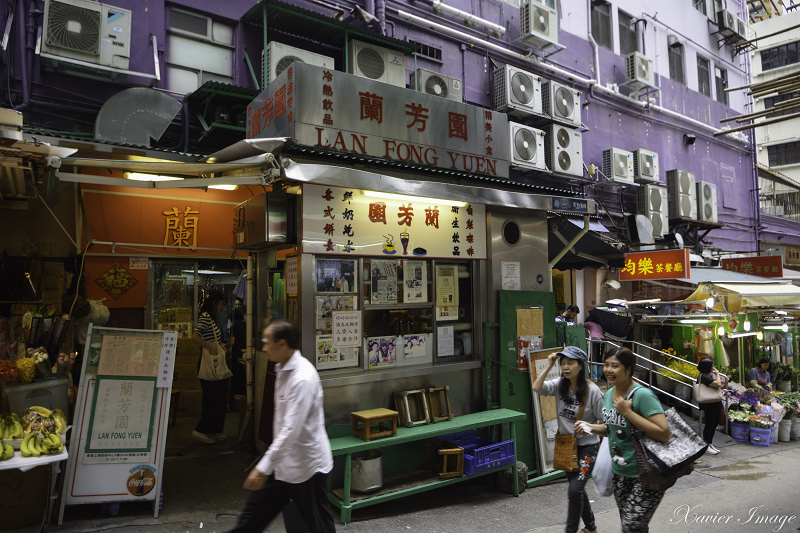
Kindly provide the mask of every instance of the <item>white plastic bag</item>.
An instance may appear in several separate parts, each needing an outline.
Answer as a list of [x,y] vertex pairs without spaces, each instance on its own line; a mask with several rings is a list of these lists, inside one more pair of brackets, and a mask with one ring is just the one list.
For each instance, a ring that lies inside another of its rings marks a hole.
[[612,462],[609,447],[609,440],[606,436],[602,441],[597,454],[594,468],[592,472],[592,477],[595,489],[599,496],[610,496],[613,494],[612,471]]

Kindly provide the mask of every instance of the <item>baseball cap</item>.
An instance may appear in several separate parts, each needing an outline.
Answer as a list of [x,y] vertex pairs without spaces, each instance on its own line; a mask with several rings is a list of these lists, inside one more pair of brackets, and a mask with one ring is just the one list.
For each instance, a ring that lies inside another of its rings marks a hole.
[[573,346],[567,346],[562,350],[556,353],[559,356],[564,356],[573,359],[581,361],[588,361],[588,357],[586,353],[581,349],[577,347]]

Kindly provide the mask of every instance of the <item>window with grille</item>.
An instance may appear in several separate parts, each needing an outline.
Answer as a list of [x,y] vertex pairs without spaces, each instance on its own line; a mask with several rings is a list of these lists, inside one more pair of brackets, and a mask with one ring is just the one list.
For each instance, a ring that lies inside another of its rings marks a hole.
[[166,81],[169,90],[184,94],[194,91],[208,81],[215,81],[229,84],[233,83],[234,27],[214,20],[210,16],[168,7],[168,30],[165,49]]
[[624,56],[633,52],[637,51],[637,37],[635,25],[635,18],[628,14],[622,11],[618,11],[618,25],[620,49],[620,55]]
[[800,62],[800,42],[797,41],[790,43],[775,47],[761,52],[762,71],[769,70],[793,64]]
[[417,47],[417,56],[424,57],[438,61],[442,61],[442,50],[434,46],[410,40],[409,43]]
[[593,1],[591,17],[591,29],[592,35],[598,45],[613,51],[611,24],[611,13],[610,4],[604,2],[594,3]]
[[698,91],[705,96],[711,97],[710,78],[710,61],[700,56],[697,57],[698,81]]
[[800,142],[797,141],[793,142],[769,146],[768,149],[768,157],[770,167],[795,164],[800,163]]
[[769,118],[777,117],[800,112],[800,98],[791,105],[778,105],[800,96],[800,91],[795,91],[790,93],[765,98],[764,101],[765,110],[778,107],[773,114],[769,115]]
[[684,65],[684,46],[678,43],[669,45],[669,69],[670,79],[681,84],[685,84]]

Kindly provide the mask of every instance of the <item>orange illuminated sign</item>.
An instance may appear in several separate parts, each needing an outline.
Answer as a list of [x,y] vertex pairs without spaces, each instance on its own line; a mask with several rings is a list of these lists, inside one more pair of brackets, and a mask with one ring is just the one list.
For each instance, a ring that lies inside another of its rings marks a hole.
[[726,270],[763,277],[783,277],[783,265],[781,256],[762,256],[760,257],[732,258],[728,259],[722,259],[721,264],[722,268]]
[[620,272],[620,281],[669,279],[690,278],[690,262],[688,249],[670,250],[634,253],[625,254],[625,266]]

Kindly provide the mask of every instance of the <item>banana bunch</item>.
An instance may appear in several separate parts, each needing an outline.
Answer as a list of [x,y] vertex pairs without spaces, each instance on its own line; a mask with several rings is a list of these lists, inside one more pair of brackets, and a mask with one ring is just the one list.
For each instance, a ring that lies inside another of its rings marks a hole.
[[11,459],[14,455],[14,448],[8,443],[0,445],[0,449],[2,449],[2,453],[0,453],[0,461]]
[[6,414],[0,415],[0,438],[5,439],[11,439],[22,438],[24,431],[19,416],[14,413],[10,414]]
[[53,433],[62,434],[66,432],[67,428],[66,415],[59,409],[52,410],[39,406],[32,406],[27,408],[21,421],[24,435],[31,433],[42,434]]
[[47,455],[60,453],[63,449],[63,444],[59,436],[54,433],[47,433],[40,442],[37,434],[32,432],[25,436],[20,445],[20,452],[23,457],[38,457],[43,454]]

